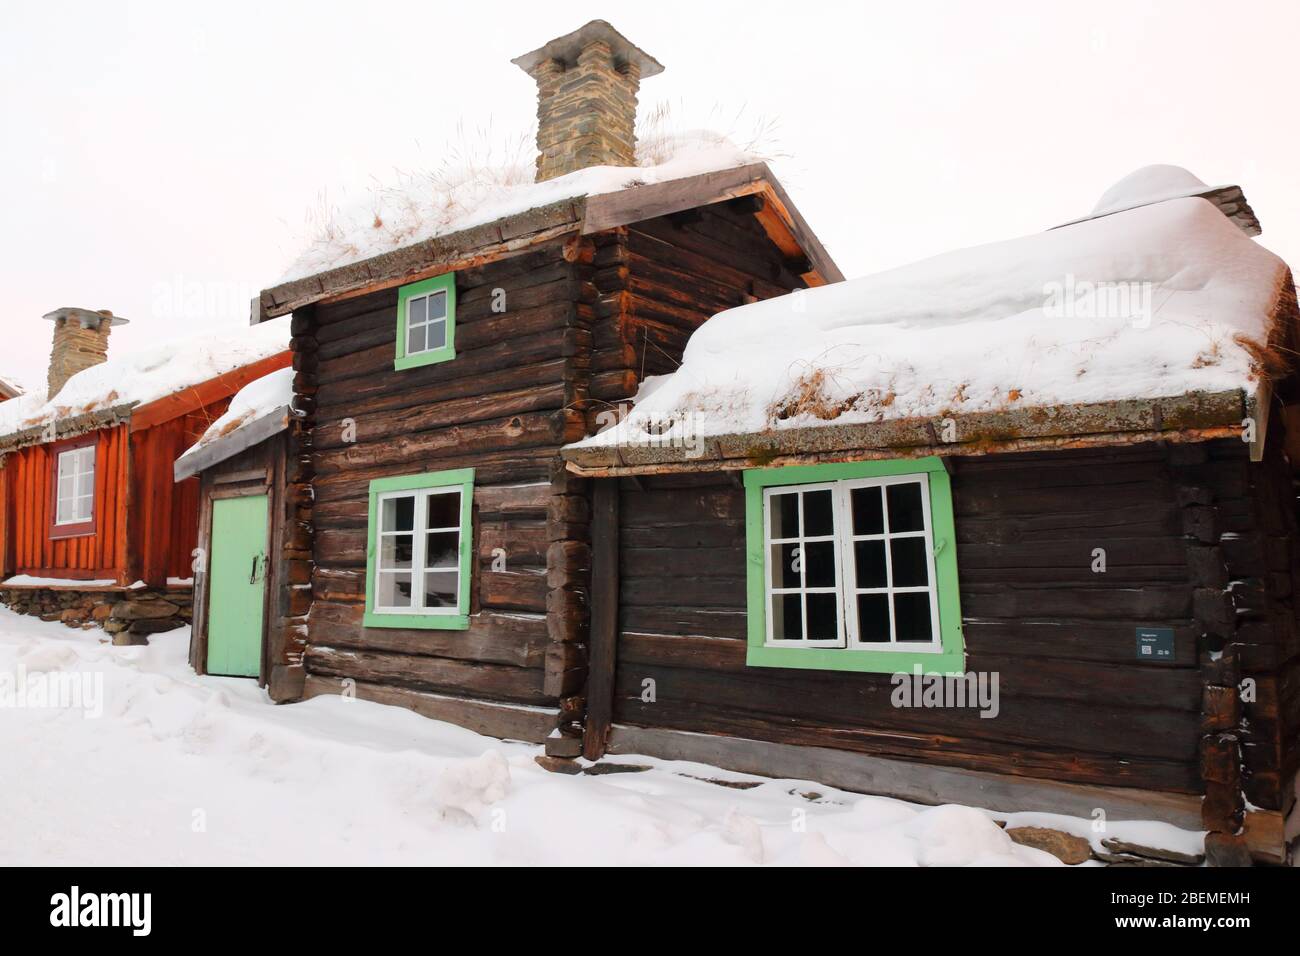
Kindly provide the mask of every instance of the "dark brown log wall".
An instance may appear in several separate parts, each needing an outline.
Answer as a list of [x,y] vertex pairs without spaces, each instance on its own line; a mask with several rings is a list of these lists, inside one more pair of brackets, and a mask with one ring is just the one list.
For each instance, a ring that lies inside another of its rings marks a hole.
[[717,312],[803,287],[803,282],[768,238],[743,199],[628,225],[597,237],[591,278],[600,296],[595,309],[600,319],[594,329],[591,391],[593,416],[634,394],[642,377],[675,371],[691,332]]
[[[370,696],[401,703],[505,736],[545,736],[558,724],[576,741],[582,717],[591,562],[588,483],[565,472],[557,451],[593,426],[595,411],[634,393],[639,375],[674,369],[691,331],[720,309],[801,285],[748,210],[726,204],[701,213],[651,221],[586,239],[575,237],[457,273],[455,360],[405,371],[393,370],[396,288],[295,312],[294,363],[299,407],[308,417],[304,445],[313,496],[306,513],[314,568],[305,655],[308,694],[322,692],[349,678]],[[476,469],[472,624],[466,632],[363,628],[368,483],[375,478],[465,467]],[[492,310],[497,289],[504,291],[506,312]],[[506,569],[493,568],[493,558],[504,551]],[[347,425],[355,427],[355,443],[343,440]],[[545,720],[519,710],[536,707]],[[472,711],[445,699],[474,703]]]
[[[621,610],[614,711],[618,723],[820,746],[1011,774],[1190,793],[1204,793],[1200,763],[1205,666],[1223,639],[1202,637],[1230,578],[1211,564],[1224,553],[1232,570],[1236,614],[1260,619],[1247,633],[1259,643],[1242,655],[1252,661],[1265,696],[1244,742],[1251,800],[1270,808],[1279,798],[1276,771],[1284,765],[1272,727],[1287,720],[1284,687],[1295,685],[1294,616],[1248,582],[1267,576],[1258,553],[1269,535],[1256,512],[1263,499],[1253,489],[1269,472],[1247,461],[1246,445],[1232,441],[1178,455],[1161,446],[968,458],[956,462],[953,481],[967,669],[1000,674],[1001,714],[986,720],[973,711],[893,708],[888,675],[753,668],[745,666],[744,491],[726,476],[663,476],[622,482],[620,502]],[[1176,636],[1176,660],[1169,666],[1135,660],[1135,627],[1172,626]],[[1289,589],[1289,566],[1279,567],[1270,596]],[[1093,549],[1106,549],[1107,572],[1092,572]],[[646,678],[654,680],[654,702],[643,700]]]
[[[559,446],[582,435],[581,413],[575,410],[590,353],[589,317],[579,311],[586,294],[563,245],[556,243],[530,253],[458,273],[454,361],[400,371],[393,370],[397,289],[313,308],[309,345],[299,362],[313,380],[311,444],[313,589],[305,663],[309,675],[508,704],[555,707],[558,694],[545,688],[549,647],[547,558],[553,493],[551,474]],[[474,467],[475,562],[469,631],[368,628],[361,626],[365,587],[368,483],[372,478]],[[494,289],[504,289],[506,312],[492,311]],[[504,553],[505,568],[493,568],[494,554]],[[354,426],[356,442],[345,441],[344,429]],[[557,667],[564,655],[549,652]]]

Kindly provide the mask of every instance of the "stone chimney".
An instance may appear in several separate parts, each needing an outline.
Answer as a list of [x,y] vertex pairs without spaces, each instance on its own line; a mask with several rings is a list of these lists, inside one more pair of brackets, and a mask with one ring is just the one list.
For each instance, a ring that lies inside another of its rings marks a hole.
[[635,118],[640,80],[661,72],[664,66],[622,36],[605,20],[593,20],[574,32],[552,40],[540,48],[511,61],[533,77],[538,86],[537,182],[546,181],[586,167],[604,165],[635,166]]
[[55,325],[47,379],[49,398],[54,398],[71,377],[82,370],[104,362],[107,358],[108,340],[112,325],[126,324],[128,320],[115,316],[108,310],[93,311],[85,309],[64,307],[47,314],[43,318],[53,321]]

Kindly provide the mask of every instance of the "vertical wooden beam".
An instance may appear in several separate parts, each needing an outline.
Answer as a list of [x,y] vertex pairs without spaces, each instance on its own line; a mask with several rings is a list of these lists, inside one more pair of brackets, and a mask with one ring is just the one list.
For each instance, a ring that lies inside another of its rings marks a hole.
[[587,715],[584,732],[583,756],[591,760],[599,759],[605,751],[612,719],[618,621],[619,567],[619,497],[618,478],[605,478],[594,481],[592,513],[592,568],[591,611]]

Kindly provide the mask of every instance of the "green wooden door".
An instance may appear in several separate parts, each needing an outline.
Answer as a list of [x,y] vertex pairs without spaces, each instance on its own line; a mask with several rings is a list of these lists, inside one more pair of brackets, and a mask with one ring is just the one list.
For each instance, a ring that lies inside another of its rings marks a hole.
[[266,495],[213,500],[213,505],[208,599],[207,670],[209,674],[258,677],[261,663],[265,593],[268,499]]

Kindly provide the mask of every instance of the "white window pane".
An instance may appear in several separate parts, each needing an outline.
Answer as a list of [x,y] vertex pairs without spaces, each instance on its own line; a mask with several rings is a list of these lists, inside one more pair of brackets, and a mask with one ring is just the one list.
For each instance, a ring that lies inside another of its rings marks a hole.
[[834,534],[833,503],[831,489],[822,489],[803,493],[803,537],[828,536]]
[[774,641],[797,641],[803,639],[803,610],[801,594],[776,594],[771,596],[772,637]]
[[415,497],[411,496],[391,497],[384,500],[381,507],[381,531],[397,531],[408,532],[414,530],[414,513]]
[[94,491],[94,476],[93,471],[80,474],[77,478],[77,486],[76,493],[81,496],[93,495]]
[[860,535],[884,533],[883,514],[880,486],[869,486],[867,487],[853,488],[850,492],[853,527],[854,534]]
[[885,594],[862,594],[857,597],[857,606],[859,634],[858,640],[864,643],[888,643],[890,639],[890,623],[889,596]]
[[459,548],[459,540],[460,536],[458,532],[432,532],[427,534],[425,561],[426,568],[453,569],[458,568]]
[[457,584],[458,574],[454,571],[433,571],[424,573],[424,607],[429,608],[442,608],[458,606]]
[[888,581],[884,539],[859,541],[854,543],[856,583],[857,588],[886,588]]
[[446,345],[446,320],[442,319],[430,323],[427,327],[427,342],[426,349],[431,350],[441,348]]
[[837,579],[835,560],[836,545],[834,541],[804,542],[805,588],[819,588],[836,587]]
[[428,495],[426,528],[431,530],[456,528],[460,527],[461,496],[459,491],[433,494]]
[[447,298],[446,292],[438,292],[429,296],[427,300],[427,314],[429,319],[433,320],[446,317],[447,312],[446,310]]
[[393,534],[381,536],[380,544],[379,567],[386,570],[406,570],[412,567],[414,541],[414,534]]
[[806,595],[807,639],[821,641],[837,639],[839,633],[838,618],[838,603],[836,593],[813,593]]
[[58,497],[65,498],[73,496],[76,491],[76,477],[72,474],[60,474],[58,481]]
[[895,618],[896,640],[900,642],[931,642],[932,636],[930,597],[929,592],[914,592],[893,595],[893,602]]
[[424,297],[408,300],[408,328],[424,324],[427,320],[427,306],[428,300]]
[[891,533],[924,530],[924,514],[922,504],[921,484],[913,482],[888,485],[886,491],[889,516],[889,529]]
[[799,542],[786,542],[772,545],[770,559],[772,563],[771,572],[771,586],[779,589],[798,588],[802,586],[801,571],[803,560],[803,552]]
[[890,554],[892,573],[892,586],[896,588],[913,587],[924,587],[929,584],[927,548],[925,537],[915,537],[895,538],[890,541]]
[[89,521],[93,514],[93,496],[78,499],[78,507],[76,511],[78,521]]
[[408,328],[407,354],[415,354],[426,351],[426,334],[427,326],[422,325],[418,326],[412,326]]
[[797,493],[774,493],[769,498],[769,522],[770,536],[773,540],[780,539],[794,538],[799,536],[799,497]]
[[407,608],[411,606],[411,574],[407,572],[381,572],[377,575],[376,596],[376,606],[382,608]]

